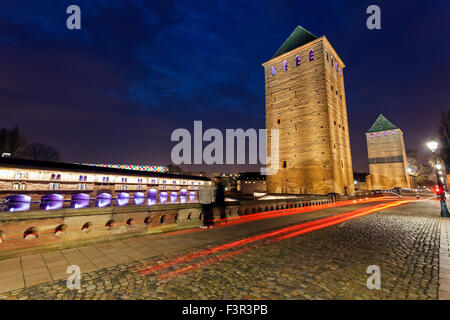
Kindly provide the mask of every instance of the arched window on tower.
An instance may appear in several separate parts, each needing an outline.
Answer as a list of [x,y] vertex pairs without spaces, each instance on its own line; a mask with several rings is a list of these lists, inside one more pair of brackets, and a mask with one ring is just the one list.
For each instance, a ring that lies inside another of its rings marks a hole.
[[296,57],[296,66],[299,66],[300,64],[300,57],[298,54]]
[[287,60],[284,60],[283,65],[283,71],[287,71],[288,65],[287,64]]
[[275,76],[276,74],[276,67],[274,66],[272,66],[272,75]]
[[314,51],[312,48],[309,52],[309,61],[313,61],[314,59]]

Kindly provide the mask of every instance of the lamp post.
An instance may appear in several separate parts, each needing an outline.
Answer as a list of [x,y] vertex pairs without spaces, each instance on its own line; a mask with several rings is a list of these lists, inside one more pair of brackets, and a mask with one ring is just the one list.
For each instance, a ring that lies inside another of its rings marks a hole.
[[436,173],[437,181],[438,186],[440,195],[441,213],[441,217],[450,217],[450,214],[446,205],[445,198],[445,193],[442,182],[439,176],[439,171],[441,167],[442,166],[438,165],[435,151],[436,151],[438,146],[438,142],[433,139],[432,139],[427,143],[427,147],[431,150],[433,154]]

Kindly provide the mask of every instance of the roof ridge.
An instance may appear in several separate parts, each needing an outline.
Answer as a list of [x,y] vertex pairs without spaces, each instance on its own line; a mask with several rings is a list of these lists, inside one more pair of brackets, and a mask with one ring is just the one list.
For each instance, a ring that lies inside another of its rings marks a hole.
[[298,25],[275,53],[271,59],[272,59],[283,54],[301,46],[319,38],[313,34],[309,31],[302,27],[303,26]]
[[384,115],[380,113],[376,120],[371,127],[367,132],[367,133],[383,131],[390,130],[399,129],[399,128],[387,119]]

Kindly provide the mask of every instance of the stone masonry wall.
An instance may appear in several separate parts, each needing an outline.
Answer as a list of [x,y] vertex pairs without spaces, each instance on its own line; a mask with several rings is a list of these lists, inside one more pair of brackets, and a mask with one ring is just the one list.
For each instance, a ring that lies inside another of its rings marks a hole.
[[[267,176],[267,190],[270,193],[325,194],[332,192],[343,194],[353,192],[353,176],[351,159],[344,83],[342,70],[344,66],[326,39],[322,37],[312,42],[273,59],[263,64],[265,69],[266,111],[266,129],[279,129],[280,136],[279,145],[279,167],[278,174]],[[314,60],[309,62],[309,51],[314,49]],[[287,71],[283,71],[283,63],[286,59],[288,67]],[[300,56],[300,65],[296,66],[296,55]],[[272,75],[272,66],[276,67],[276,75]],[[267,146],[270,154],[270,138]]]

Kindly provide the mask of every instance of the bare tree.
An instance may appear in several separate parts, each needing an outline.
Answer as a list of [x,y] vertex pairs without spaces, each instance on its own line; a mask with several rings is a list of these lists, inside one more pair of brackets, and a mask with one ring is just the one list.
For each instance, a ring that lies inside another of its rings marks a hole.
[[6,128],[2,128],[0,131],[0,149],[1,153],[6,152],[11,153],[11,156],[16,158],[21,157],[24,150],[27,144],[26,138],[21,134],[18,126],[15,126],[13,129],[9,130]]
[[447,169],[450,169],[450,110],[446,111],[448,112],[442,112],[441,114],[439,130],[439,136],[441,144],[440,152],[445,164]]
[[426,186],[433,185],[435,177],[434,172],[430,163],[424,163],[426,164],[421,163],[418,159],[418,155],[417,151],[412,149],[406,150],[408,167],[410,167],[413,173],[416,177],[416,181],[419,186]]
[[5,128],[1,128],[0,131],[0,154],[2,154],[5,152],[7,152],[8,138],[9,133],[8,129]]
[[34,160],[47,161],[60,161],[61,157],[59,152],[56,148],[44,145],[40,143],[31,143],[25,148],[24,153],[24,157],[28,159]]

